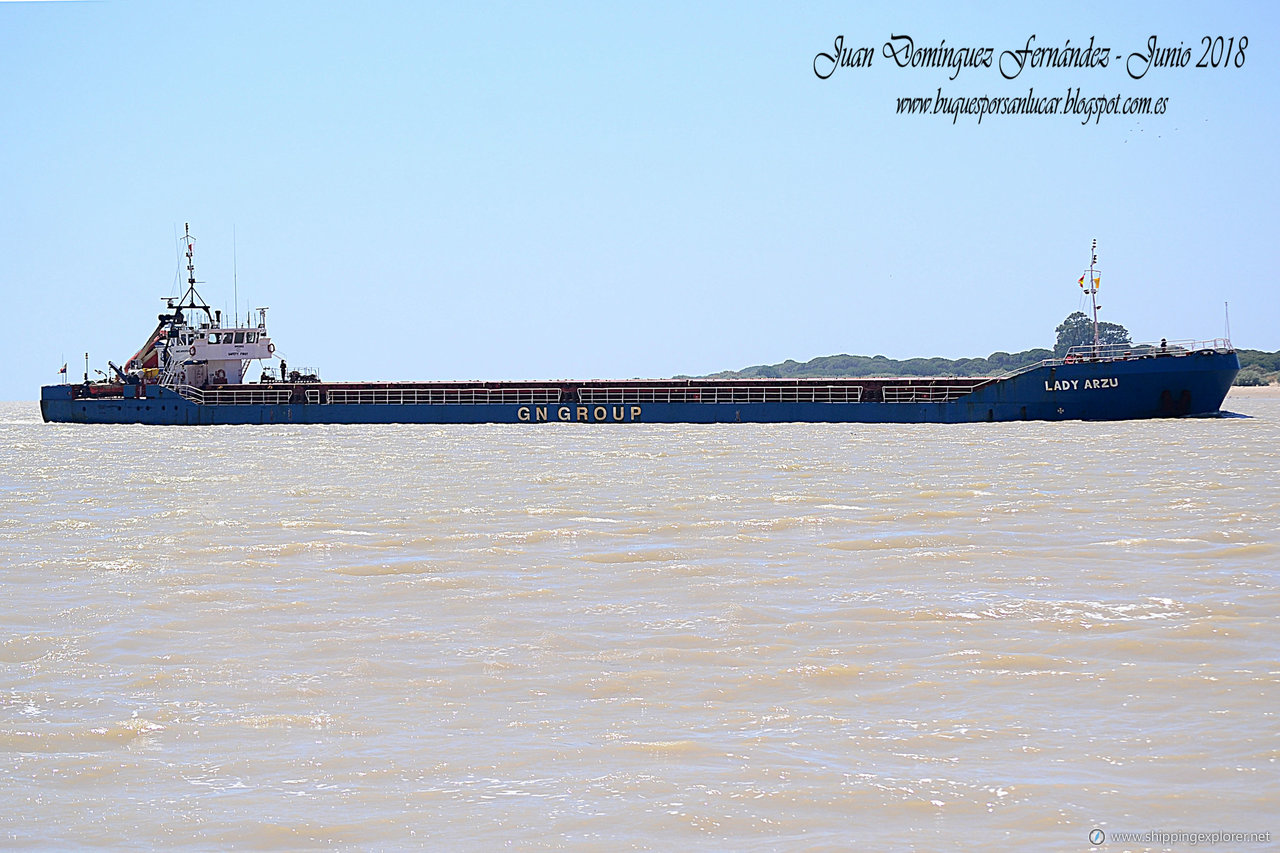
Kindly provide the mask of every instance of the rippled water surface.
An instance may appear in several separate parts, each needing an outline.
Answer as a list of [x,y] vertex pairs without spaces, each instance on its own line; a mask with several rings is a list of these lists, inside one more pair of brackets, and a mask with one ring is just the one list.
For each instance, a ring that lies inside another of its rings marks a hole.
[[[1280,846],[1280,591],[1280,395],[1231,396],[1226,407],[1252,417],[1158,422],[948,425],[99,427],[41,424],[34,404],[0,404],[0,842],[10,846],[360,848],[963,849],[1088,850],[1090,829],[1272,832]],[[1275,849],[1265,842],[1220,849]]]

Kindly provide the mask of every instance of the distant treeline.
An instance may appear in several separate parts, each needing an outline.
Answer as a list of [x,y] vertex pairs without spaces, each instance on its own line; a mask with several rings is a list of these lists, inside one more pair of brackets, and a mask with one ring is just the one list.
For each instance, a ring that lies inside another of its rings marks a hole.
[[1241,349],[1237,352],[1242,368],[1255,367],[1265,373],[1280,371],[1280,351],[1273,353],[1257,350]]
[[1235,381],[1235,385],[1262,385],[1273,384],[1280,380],[1280,375],[1276,374],[1280,369],[1280,351],[1273,353],[1256,350],[1241,349],[1237,351],[1241,366],[1241,370]]
[[[997,375],[1028,366],[1053,357],[1052,350],[1038,348],[1016,353],[996,352],[985,358],[965,358],[953,360],[939,357],[896,360],[884,356],[834,355],[816,358],[803,363],[788,359],[780,364],[751,366],[737,371],[725,371],[705,377],[735,379],[762,378],[855,377],[859,378],[913,376],[980,376]],[[1244,374],[1248,377],[1257,376],[1264,381],[1275,381],[1273,374],[1280,370],[1280,351],[1273,353],[1256,350],[1241,349],[1237,351]]]
[[1054,356],[1051,350],[1038,348],[1017,353],[996,352],[985,358],[965,358],[954,360],[938,357],[897,360],[878,355],[873,357],[843,354],[816,358],[804,363],[788,360],[779,364],[751,366],[738,371],[728,371],[712,374],[710,378],[884,377],[907,376],[978,376],[997,375],[1036,363]]

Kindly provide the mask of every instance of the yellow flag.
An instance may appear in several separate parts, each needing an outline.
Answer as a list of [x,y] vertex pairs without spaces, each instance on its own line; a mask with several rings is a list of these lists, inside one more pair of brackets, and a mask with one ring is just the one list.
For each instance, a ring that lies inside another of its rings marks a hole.
[[1094,283],[1096,289],[1100,286],[1100,277],[1096,278],[1093,279]]

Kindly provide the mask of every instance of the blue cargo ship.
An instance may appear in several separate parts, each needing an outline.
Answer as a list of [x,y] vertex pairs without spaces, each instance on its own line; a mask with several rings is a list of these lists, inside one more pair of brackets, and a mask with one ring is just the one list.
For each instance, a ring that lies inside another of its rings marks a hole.
[[[1098,341],[1096,253],[1088,273],[1094,305],[1094,343],[1002,376],[817,379],[429,382],[322,382],[315,371],[289,370],[266,330],[266,309],[258,309],[257,321],[225,323],[197,294],[190,231],[185,235],[188,287],[181,300],[170,299],[147,343],[122,367],[108,363],[114,375],[91,383],[86,366],[84,383],[49,385],[41,389],[41,412],[47,422],[176,425],[256,424],[699,423],[829,422],[834,423],[952,423],[1027,420],[1109,420],[1216,415],[1240,367],[1230,340],[1107,345]],[[253,363],[266,364],[255,382],[248,376]]]

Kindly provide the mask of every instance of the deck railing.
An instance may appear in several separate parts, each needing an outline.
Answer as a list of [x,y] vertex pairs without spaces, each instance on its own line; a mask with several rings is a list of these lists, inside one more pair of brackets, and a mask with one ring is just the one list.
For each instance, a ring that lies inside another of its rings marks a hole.
[[578,389],[579,401],[587,405],[613,405],[651,403],[706,403],[711,404],[788,403],[858,403],[861,399],[862,389],[861,385],[687,386],[622,386],[612,387],[595,385]]
[[171,389],[192,402],[202,405],[282,405],[289,403],[292,393],[292,388],[271,388],[201,389],[188,385],[176,385]]
[[539,405],[556,404],[560,401],[562,392],[557,388],[372,388],[363,389],[332,388],[327,390],[323,402],[339,405],[498,405]]
[[960,398],[993,381],[987,380],[978,382],[940,385],[886,385],[883,389],[883,400],[887,403],[944,403]]
[[[614,386],[595,383],[577,389],[578,401],[586,405],[616,405],[650,403],[748,404],[753,403],[861,403],[864,389],[861,384],[692,385]],[[1182,357],[1201,352],[1227,353],[1235,351],[1229,339],[1221,338],[1209,340],[1183,340],[1148,343],[1072,347],[1064,358],[1050,358],[1002,374],[969,382],[937,384],[897,384],[883,386],[882,398],[885,403],[951,402],[982,387],[1041,367],[1077,363],[1090,363],[1164,357]],[[556,405],[562,401],[561,388],[448,388],[428,387],[304,388],[304,400],[310,404],[363,405]],[[160,383],[188,400],[201,405],[281,405],[289,403],[295,390],[291,387],[271,386],[202,389],[189,385]]]
[[194,403],[203,404],[204,400],[204,392],[200,389],[190,385],[182,384],[165,386],[177,393],[184,398]]

